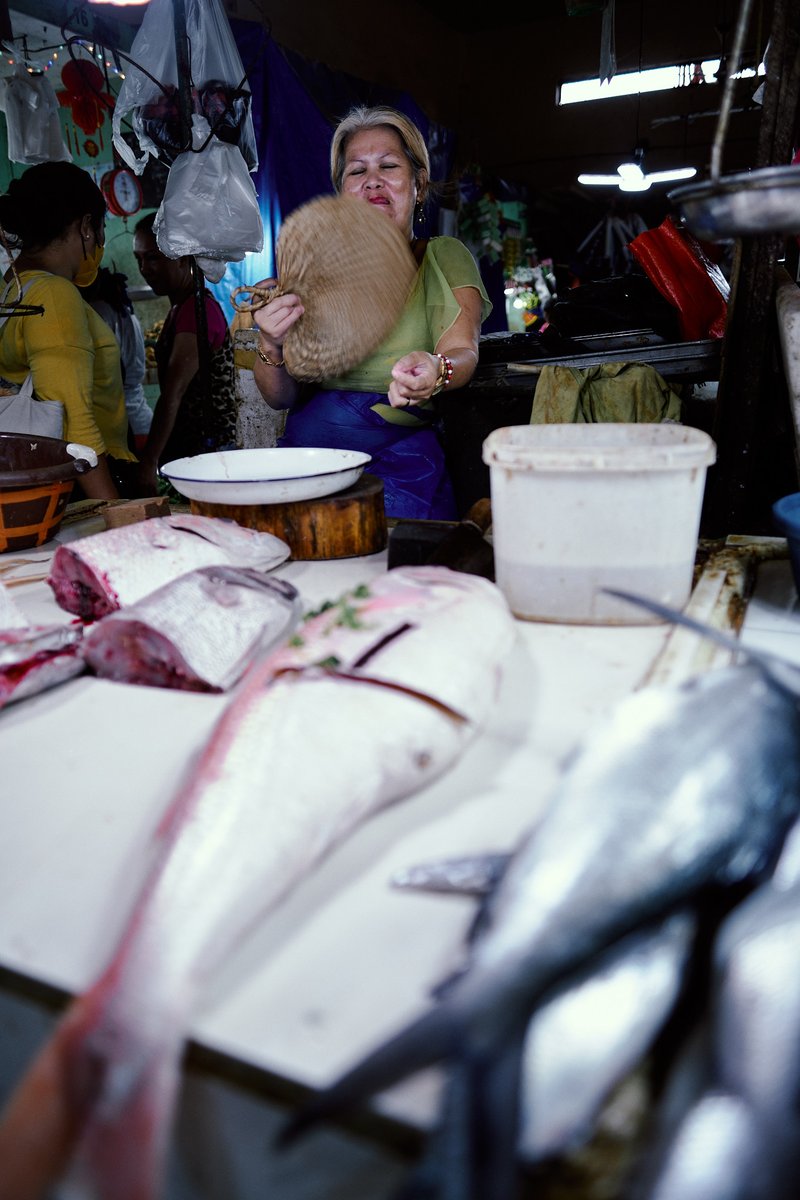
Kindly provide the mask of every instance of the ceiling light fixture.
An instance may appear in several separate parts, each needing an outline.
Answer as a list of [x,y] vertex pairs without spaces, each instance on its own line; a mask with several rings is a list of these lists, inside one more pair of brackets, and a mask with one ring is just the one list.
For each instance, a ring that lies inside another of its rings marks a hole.
[[697,169],[693,167],[677,168],[663,171],[647,172],[643,169],[644,149],[638,146],[632,160],[621,163],[617,168],[616,174],[579,174],[578,183],[591,186],[615,186],[625,192],[643,192],[649,190],[652,184],[672,182],[691,178],[697,173]]

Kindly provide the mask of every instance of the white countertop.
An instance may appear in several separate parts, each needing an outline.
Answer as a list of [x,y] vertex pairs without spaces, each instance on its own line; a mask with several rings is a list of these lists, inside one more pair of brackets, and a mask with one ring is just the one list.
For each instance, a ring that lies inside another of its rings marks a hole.
[[[191,1025],[192,1040],[274,1076],[315,1088],[330,1082],[369,1049],[427,1006],[429,990],[455,967],[476,905],[468,899],[397,892],[387,885],[396,870],[421,861],[466,853],[509,850],[541,809],[565,757],[604,710],[639,684],[670,635],[667,626],[589,627],[518,622],[518,643],[504,670],[500,699],[488,725],[449,773],[426,789],[373,818],[343,844],[268,918],[230,962]],[[145,846],[188,763],[204,742],[227,698],[116,684],[85,677],[0,712],[0,752],[4,783],[0,807],[0,966],[73,993],[84,988],[100,971],[125,921],[146,866]],[[386,569],[386,555],[362,559],[287,564],[276,572],[297,585],[308,607]],[[427,1123],[437,1076],[432,1072],[381,1097],[380,1109],[412,1125]],[[34,621],[69,619],[55,605],[46,583],[37,582],[13,589],[13,597]]]

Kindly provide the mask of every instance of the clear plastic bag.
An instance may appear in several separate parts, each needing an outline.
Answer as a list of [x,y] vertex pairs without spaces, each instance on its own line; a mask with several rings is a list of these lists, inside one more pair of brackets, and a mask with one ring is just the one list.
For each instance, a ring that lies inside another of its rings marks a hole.
[[[172,0],[151,0],[130,50],[130,59],[146,68],[147,74],[134,65],[129,65],[115,105],[112,125],[114,145],[120,156],[137,174],[141,174],[150,156],[170,166],[185,149],[181,142],[181,133],[176,46]],[[238,148],[250,172],[257,170],[258,160],[251,110],[251,97],[242,62],[220,0],[186,0],[186,29],[190,50],[192,112],[207,119],[211,133],[224,143]],[[122,134],[122,121],[129,116],[141,155]]]
[[254,185],[239,149],[210,135],[209,124],[203,117],[193,116],[193,150],[180,154],[170,169],[162,202],[154,221],[154,232],[159,247],[170,259],[193,254],[206,277],[216,282],[223,276],[227,262],[240,262],[248,251],[259,252],[263,246],[263,226]]
[[45,75],[31,75],[25,66],[18,62],[12,75],[3,80],[0,86],[0,109],[6,116],[8,143],[8,157],[11,161],[24,164],[33,164],[51,161],[72,161],[72,156],[64,143],[58,118],[59,106],[53,87]]

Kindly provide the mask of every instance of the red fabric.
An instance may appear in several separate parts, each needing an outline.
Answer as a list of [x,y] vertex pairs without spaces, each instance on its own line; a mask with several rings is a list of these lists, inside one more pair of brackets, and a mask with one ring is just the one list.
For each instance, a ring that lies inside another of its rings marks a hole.
[[628,245],[631,253],[661,294],[677,309],[683,338],[688,341],[724,337],[729,286],[722,273],[702,244],[689,233],[676,225],[670,215],[657,228],[648,230],[638,236]]
[[[208,341],[213,350],[217,350],[222,346],[227,328],[226,320],[222,309],[214,297],[206,292],[206,316],[208,331]],[[174,333],[185,332],[196,334],[197,328],[194,296],[190,296],[178,307],[174,320]]]

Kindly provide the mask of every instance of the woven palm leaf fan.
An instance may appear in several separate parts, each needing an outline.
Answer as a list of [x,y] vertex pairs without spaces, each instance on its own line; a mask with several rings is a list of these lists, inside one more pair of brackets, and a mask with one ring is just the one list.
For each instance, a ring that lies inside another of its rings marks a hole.
[[[350,196],[322,196],[299,207],[282,225],[276,249],[279,285],[267,294],[251,287],[237,288],[231,299],[238,311],[253,311],[278,295],[292,293],[299,297],[306,311],[287,333],[282,349],[289,374],[300,380],[314,382],[351,370],[378,346],[397,321],[414,282],[416,266],[408,243],[398,226],[374,206]],[[237,293],[248,292],[254,297],[251,303],[237,303]]]

